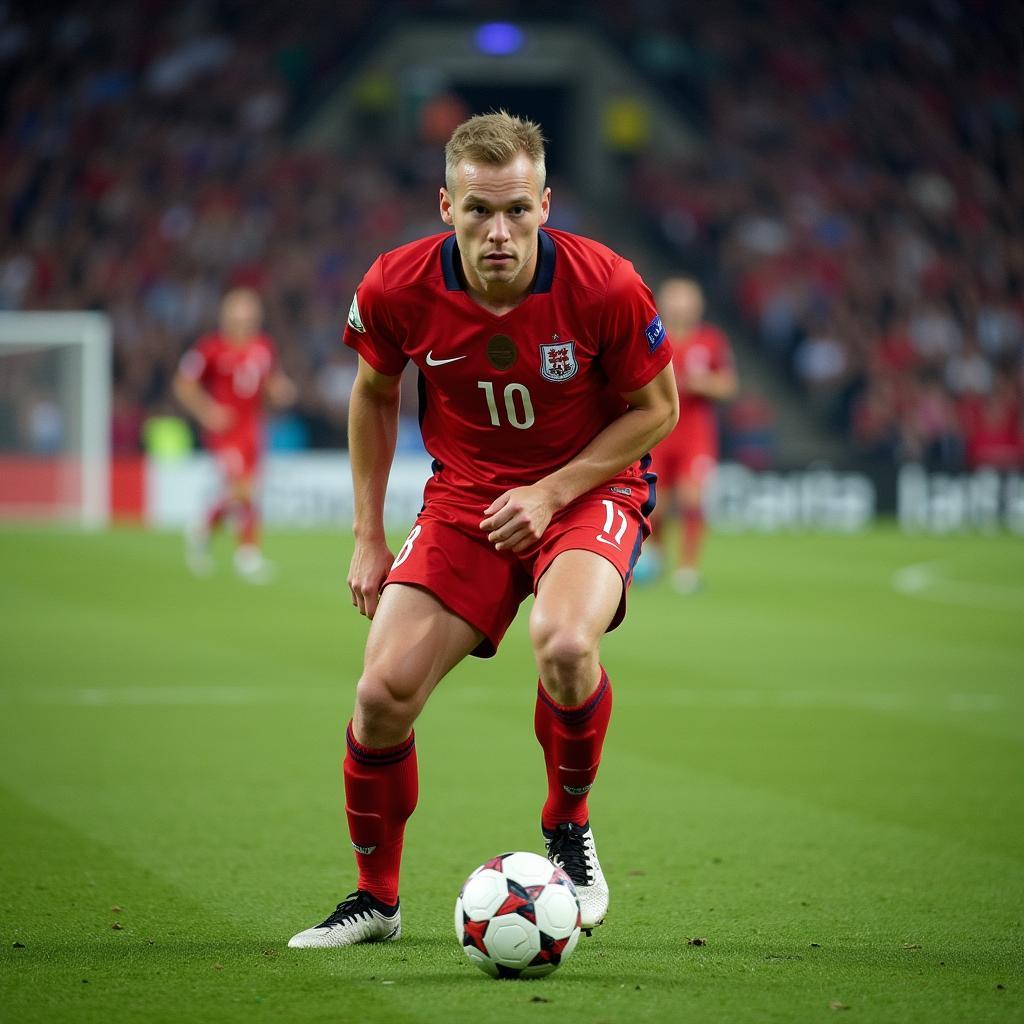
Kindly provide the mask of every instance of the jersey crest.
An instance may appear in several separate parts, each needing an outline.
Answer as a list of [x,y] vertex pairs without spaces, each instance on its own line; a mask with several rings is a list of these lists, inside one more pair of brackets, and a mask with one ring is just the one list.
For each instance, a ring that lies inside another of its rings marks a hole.
[[542,377],[550,381],[559,382],[568,380],[575,376],[579,368],[575,355],[575,341],[556,341],[552,343],[540,345],[540,370]]

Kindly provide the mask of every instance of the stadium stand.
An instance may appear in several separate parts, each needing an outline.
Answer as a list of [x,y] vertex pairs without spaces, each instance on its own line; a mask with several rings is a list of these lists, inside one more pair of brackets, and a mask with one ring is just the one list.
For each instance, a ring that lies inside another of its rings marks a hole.
[[[684,159],[665,156],[654,143],[630,161],[623,205],[648,222],[652,236],[685,264],[714,268],[718,295],[729,299],[753,343],[783,367],[802,396],[863,456],[947,469],[1024,466],[1021,413],[1024,382],[1024,160],[1020,36],[1005,32],[1010,4],[946,0],[896,9],[886,3],[724,2],[713,5],[642,4],[625,19],[619,4],[587,5],[588,15],[675,104],[703,139],[700,151]],[[302,395],[294,420],[277,426],[281,447],[344,444],[345,398],[355,367],[336,339],[354,285],[376,253],[426,229],[416,139],[405,154],[365,141],[343,152],[313,152],[296,144],[293,132],[383,16],[380,5],[112,2],[0,11],[0,91],[5,96],[0,134],[0,309],[106,309],[114,320],[116,361],[113,448],[122,453],[140,450],[147,420],[171,411],[168,382],[181,351],[212,318],[223,286],[251,283],[266,296],[269,328]],[[21,423],[38,425],[40,445],[51,444],[44,396],[25,387]],[[407,3],[389,7],[395,16],[437,14],[438,5]],[[756,433],[771,411],[746,410]],[[472,12],[471,4],[443,4],[444,16]],[[524,17],[552,11],[530,3],[515,7]],[[566,4],[565,17],[581,16],[582,5]]]
[[720,293],[729,296],[753,339],[783,365],[800,392],[863,454],[950,470],[988,465],[1006,469],[1022,467],[1021,401],[1024,366],[1024,171],[1021,39],[1006,3],[941,3],[908,5],[795,2],[770,5],[730,2],[705,12],[681,4],[632,34],[633,53],[700,124],[706,144],[699,157],[673,162],[651,152],[635,167],[634,190],[661,240],[718,270]]

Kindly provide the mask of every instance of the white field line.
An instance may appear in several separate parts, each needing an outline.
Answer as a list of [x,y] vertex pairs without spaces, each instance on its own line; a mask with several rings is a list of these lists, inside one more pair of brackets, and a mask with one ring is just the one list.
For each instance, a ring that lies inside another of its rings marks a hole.
[[305,703],[311,691],[296,691],[224,686],[202,686],[160,687],[128,686],[130,687],[9,689],[0,690],[0,702],[89,707],[122,706],[251,706],[264,704]]
[[891,585],[894,590],[907,596],[949,605],[1003,609],[1024,610],[1024,586],[1008,584],[968,582],[949,578],[942,562],[932,561],[905,566],[895,571],[891,578]]
[[[742,689],[681,688],[653,691],[627,690],[624,684],[616,690],[615,701],[624,705],[655,708],[678,707],[720,710],[761,710],[765,709],[798,710],[845,709],[890,713],[906,711],[993,712],[1004,710],[1007,701],[1001,695],[981,693],[957,693],[922,695],[891,692],[835,692],[812,690],[787,690],[781,691]],[[460,691],[457,695],[461,702],[480,705],[519,702],[511,694],[479,688]]]
[[[849,709],[885,713],[910,712],[996,713],[1005,710],[1008,704],[1002,695],[983,693],[954,693],[923,695],[893,692],[836,692],[809,690],[695,689],[691,688],[651,691],[627,690],[624,685],[616,692],[616,700],[628,706],[750,710],[772,709],[787,710]],[[177,707],[330,706],[346,712],[351,697],[343,688],[267,688],[216,686],[147,687],[134,686],[97,688],[0,688],[0,704],[94,708],[111,707]],[[514,706],[523,702],[522,696],[504,689],[497,690],[482,686],[444,690],[443,685],[438,700],[479,707]]]

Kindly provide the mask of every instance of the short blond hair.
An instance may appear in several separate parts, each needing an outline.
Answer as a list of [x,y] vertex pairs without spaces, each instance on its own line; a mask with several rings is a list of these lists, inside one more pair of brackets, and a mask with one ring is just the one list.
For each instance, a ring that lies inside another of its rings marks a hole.
[[503,109],[489,114],[477,115],[460,124],[454,131],[445,148],[446,170],[446,186],[450,192],[454,190],[459,166],[464,160],[501,167],[509,163],[520,153],[524,153],[533,163],[537,172],[540,190],[543,191],[546,177],[544,138],[540,126],[534,122],[511,115]]

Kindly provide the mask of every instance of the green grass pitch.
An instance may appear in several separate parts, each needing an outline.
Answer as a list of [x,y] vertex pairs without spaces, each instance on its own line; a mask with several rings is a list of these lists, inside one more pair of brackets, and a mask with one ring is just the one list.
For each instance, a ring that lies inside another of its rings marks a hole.
[[1024,540],[1009,538],[906,538],[886,528],[865,536],[716,536],[708,549],[708,591],[684,600],[662,585],[632,591],[628,623],[605,641],[603,656],[615,686],[616,712],[590,809],[613,899],[609,919],[556,975],[539,982],[492,982],[456,948],[450,918],[464,876],[487,856],[513,849],[536,849],[544,771],[531,727],[535,677],[522,614],[494,661],[468,661],[443,683],[417,727],[422,799],[407,836],[402,943],[337,951],[289,951],[287,937],[323,917],[351,888],[353,874],[342,814],[340,752],[367,625],[348,604],[343,578],[351,543],[342,534],[278,534],[268,540],[281,575],[270,587],[246,587],[226,570],[203,582],[184,573],[178,537],[126,530],[94,536],[5,528],[0,539],[0,1021],[603,1022],[1021,1021],[1024,1015]]

